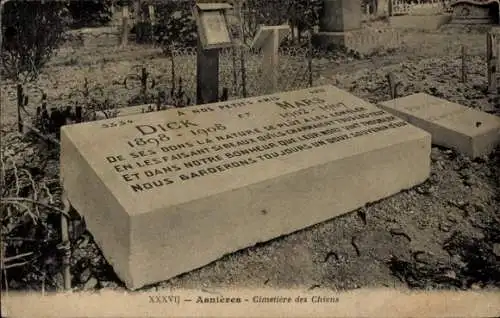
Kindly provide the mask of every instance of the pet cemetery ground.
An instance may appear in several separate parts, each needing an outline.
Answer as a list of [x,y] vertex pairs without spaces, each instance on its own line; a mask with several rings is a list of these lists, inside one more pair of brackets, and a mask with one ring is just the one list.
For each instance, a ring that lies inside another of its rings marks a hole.
[[[105,34],[103,27],[91,31],[72,31],[81,34],[85,41],[69,40],[58,48],[35,80],[21,84],[5,78],[1,84],[1,152],[2,290],[61,290],[68,287],[77,290],[126,289],[125,284],[103,254],[92,233],[78,215],[64,206],[60,176],[60,145],[57,123],[61,116],[72,122],[112,118],[127,120],[118,114],[126,107],[140,113],[175,107],[180,110],[196,110],[196,47],[162,46],[130,42],[125,46],[120,46],[115,36]],[[191,288],[195,289],[255,287],[350,290],[365,287],[390,287],[420,289],[482,289],[499,288],[500,279],[500,149],[473,158],[456,149],[433,144],[430,154],[430,175],[424,182],[341,215],[225,255],[203,266],[161,282],[144,285],[140,290]],[[395,98],[424,93],[496,116],[500,115],[499,93],[489,88],[486,40],[490,28],[465,25],[447,25],[430,31],[399,29],[399,46],[366,53],[355,53],[340,47],[316,48],[311,52],[309,45],[296,45],[287,40],[280,44],[277,93],[292,91],[330,84],[375,105]],[[253,49],[228,50],[220,52],[219,75],[221,101],[261,96],[266,89],[263,79],[262,54]],[[363,21],[361,30],[389,28],[388,21]],[[68,244],[61,235],[61,214],[69,214]],[[58,117],[43,117],[43,109],[58,109]],[[110,146],[115,136],[110,133],[106,141]],[[312,207],[317,197],[310,195]],[[79,106],[82,113],[77,116],[75,111]]]

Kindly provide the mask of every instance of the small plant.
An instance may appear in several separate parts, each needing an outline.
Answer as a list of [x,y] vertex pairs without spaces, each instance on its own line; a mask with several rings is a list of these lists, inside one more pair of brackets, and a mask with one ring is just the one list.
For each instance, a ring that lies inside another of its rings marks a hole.
[[156,87],[156,81],[147,70],[146,67],[141,67],[141,74],[129,74],[125,79],[123,83],[126,89],[133,90],[138,83],[140,87],[140,91],[139,95],[135,96],[129,101],[129,105],[142,104],[150,103],[154,101],[154,96],[147,91]]
[[[60,136],[60,129],[63,125],[88,121],[92,121],[97,119],[110,118],[117,116],[117,108],[108,98],[104,98],[104,92],[102,87],[98,86],[91,88],[87,79],[85,79],[83,90],[75,89],[69,94],[68,98],[74,100],[74,105],[64,106],[49,106],[47,100],[46,94],[43,94],[41,105],[37,106],[33,121],[34,127],[39,134],[46,134],[46,136],[38,136],[43,138],[45,137],[50,139],[52,135],[58,140]],[[96,97],[93,92],[98,92]]]
[[183,80],[181,76],[178,79],[177,85],[172,85],[171,87],[164,90],[158,89],[157,93],[154,97],[154,101],[156,108],[151,107],[145,112],[154,111],[166,110],[169,106],[178,108],[181,107],[185,107],[191,105],[191,100],[186,93],[184,89]]
[[91,87],[87,77],[84,81],[83,89],[75,89],[69,94],[68,98],[73,100],[76,96],[75,107],[75,117],[76,115],[76,110],[79,106],[81,110],[81,121],[92,121],[98,119],[98,114],[102,114],[106,118],[111,118],[116,116],[116,106],[109,98],[105,97],[104,89],[102,85],[95,85]]

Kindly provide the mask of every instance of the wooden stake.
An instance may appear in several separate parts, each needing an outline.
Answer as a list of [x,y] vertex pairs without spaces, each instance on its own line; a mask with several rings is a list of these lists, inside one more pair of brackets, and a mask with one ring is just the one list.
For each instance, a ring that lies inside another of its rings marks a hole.
[[244,30],[245,17],[243,14],[243,4],[237,1],[238,5],[237,8],[237,12],[239,19],[239,29],[241,41],[239,46],[240,54],[241,77],[242,94],[245,99],[247,96],[246,79],[245,50],[246,38]]
[[[61,212],[61,249],[63,253],[62,258],[62,271],[64,283],[64,290],[71,290],[71,275],[70,271],[71,249],[69,235],[68,225],[69,221],[67,216]],[[62,199],[64,206],[64,210],[68,215],[71,208],[71,205],[65,192]]]
[[149,17],[150,38],[150,42],[151,40],[153,44],[154,43],[155,35],[156,15],[155,12],[155,7],[152,5],[148,5]]
[[313,31],[311,27],[310,32],[308,38],[308,81],[309,87],[312,87],[313,85],[313,69],[312,65],[313,61],[313,50],[312,37]]
[[153,5],[149,5],[148,7],[149,15],[149,19],[151,24],[154,25],[156,24],[156,22],[155,7]]
[[461,79],[463,83],[466,83],[467,79],[467,67],[466,63],[467,53],[466,46],[462,46],[461,49],[461,60],[462,64],[461,73]]
[[23,122],[21,116],[21,109],[23,106],[24,101],[23,90],[23,86],[20,84],[18,84],[17,87],[17,107],[18,127],[18,132],[21,133],[23,132]]
[[391,99],[395,99],[399,96],[398,95],[397,89],[400,84],[399,80],[396,77],[394,73],[391,72],[386,75],[386,79],[388,80],[389,88]]
[[498,55],[497,38],[495,33],[488,32],[486,41],[487,49],[487,65],[488,87],[488,92],[493,93],[497,93],[497,71]]
[[122,9],[122,31],[121,42],[121,46],[126,46],[128,43],[128,29],[129,13],[128,6],[124,6]]

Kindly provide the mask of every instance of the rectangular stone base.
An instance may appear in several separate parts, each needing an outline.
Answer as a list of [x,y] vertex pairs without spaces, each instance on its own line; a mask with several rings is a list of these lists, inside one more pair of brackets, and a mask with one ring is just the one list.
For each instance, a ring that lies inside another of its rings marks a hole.
[[[426,181],[430,173],[430,135],[369,103],[331,85],[297,91],[212,104],[123,117],[62,127],[61,137],[61,173],[62,183],[72,205],[85,217],[88,227],[106,258],[120,277],[130,289],[165,280],[208,264],[227,254],[307,227],[343,214]],[[162,144],[136,142],[145,131],[149,134],[142,140],[156,140]],[[156,135],[152,127],[162,130]]]
[[364,29],[342,32],[318,32],[314,37],[314,41],[317,46],[326,48],[332,44],[342,46],[354,51],[364,54],[368,54],[380,50],[395,49],[400,47],[401,42],[399,33],[395,30],[390,28],[384,29]]
[[496,146],[500,144],[500,119],[499,117],[423,93],[419,93],[380,103],[379,106],[397,116],[406,120],[412,124],[427,131],[432,135],[432,139],[434,144],[454,149],[468,156],[473,158],[489,154]]

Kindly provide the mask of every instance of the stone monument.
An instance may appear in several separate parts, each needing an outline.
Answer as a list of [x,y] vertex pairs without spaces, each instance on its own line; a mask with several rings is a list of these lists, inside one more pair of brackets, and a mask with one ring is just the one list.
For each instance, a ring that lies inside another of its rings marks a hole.
[[323,47],[327,47],[332,44],[346,47],[348,49],[362,53],[369,53],[378,49],[398,48],[400,44],[399,32],[391,28],[362,28],[362,15],[361,0],[324,0],[324,6],[320,18],[319,32],[314,37],[314,43],[318,46]]
[[428,133],[367,102],[333,86],[322,86],[297,91],[135,115],[65,126],[61,130],[61,181],[68,198],[75,209],[84,216],[89,229],[102,252],[117,274],[130,289],[165,280],[208,264],[227,254],[304,228],[343,214],[426,181],[430,173],[431,138]]

